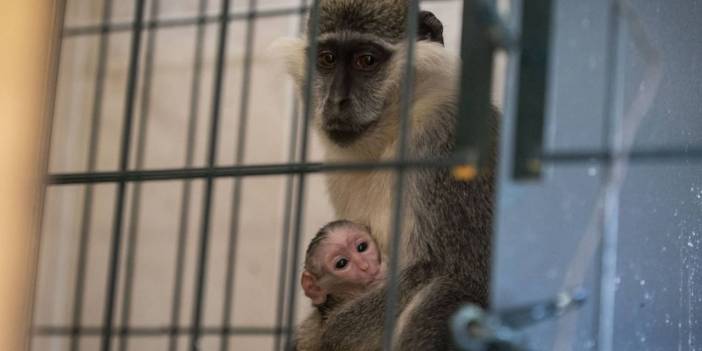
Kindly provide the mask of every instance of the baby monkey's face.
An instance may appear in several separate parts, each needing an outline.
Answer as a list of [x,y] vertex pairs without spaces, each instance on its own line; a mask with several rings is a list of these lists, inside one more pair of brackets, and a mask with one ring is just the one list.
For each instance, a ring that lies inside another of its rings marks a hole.
[[342,228],[332,231],[320,245],[318,253],[323,272],[337,278],[333,279],[345,286],[364,287],[384,279],[386,272],[385,266],[378,248],[373,238],[367,232],[353,228]]

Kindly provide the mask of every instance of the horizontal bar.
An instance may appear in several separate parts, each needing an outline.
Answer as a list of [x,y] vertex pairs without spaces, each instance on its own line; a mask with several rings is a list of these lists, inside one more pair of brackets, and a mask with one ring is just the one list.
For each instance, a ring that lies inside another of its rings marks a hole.
[[541,159],[541,162],[549,164],[588,162],[595,161],[609,161],[627,159],[634,162],[653,161],[678,161],[696,159],[702,160],[702,146],[689,148],[664,148],[645,150],[635,150],[625,153],[620,153],[608,151],[585,151],[568,151],[546,152],[536,159]]
[[342,171],[357,171],[387,169],[394,169],[402,167],[413,168],[434,168],[462,164],[463,161],[446,161],[442,162],[438,161],[414,162],[393,162],[338,164],[303,163],[252,165],[205,168],[177,169],[149,170],[141,171],[82,173],[58,174],[49,176],[48,181],[50,185],[101,183],[123,181],[131,182],[138,181],[173,180],[214,177],[231,177],[300,174]]
[[[203,16],[194,16],[145,21],[144,24],[144,29],[167,28],[180,27],[200,24],[215,23],[219,20],[220,15],[205,15]],[[304,13],[308,8],[297,6],[267,10],[251,11],[233,13],[228,15],[228,21],[247,20],[252,20],[256,18],[279,17]],[[93,25],[70,27],[65,30],[64,35],[65,37],[84,35],[97,34],[103,32],[118,32],[131,31],[134,22],[128,22],[120,22],[104,25]]]
[[[125,333],[130,336],[162,336],[174,334],[181,335],[188,335],[194,332],[194,328],[184,327],[176,327],[165,326],[161,327],[141,327],[113,328],[112,335],[119,335],[119,333]],[[202,335],[271,335],[284,333],[288,333],[289,329],[281,328],[247,327],[230,327],[226,328],[218,327],[204,327],[200,329]],[[39,326],[34,328],[33,335],[42,336],[68,336],[74,334],[85,336],[100,336],[103,329],[98,326],[92,326],[76,328],[65,326]]]
[[[117,171],[86,173],[65,173],[49,175],[46,182],[50,185],[89,184],[99,183],[147,181],[181,180],[185,179],[255,176],[298,174],[350,171],[388,170],[402,168],[440,168],[461,165],[465,164],[465,160],[457,158],[444,159],[422,160],[401,162],[397,161],[387,161],[372,163],[301,163],[250,165],[206,168],[172,169],[128,171],[122,172]],[[541,161],[548,164],[565,163],[576,163],[626,158],[632,161],[646,161],[702,159],[702,147],[696,148],[681,149],[677,148],[669,149],[645,150],[633,151],[625,155],[617,155],[604,151],[579,151],[555,152],[547,153],[541,156]]]
[[[252,11],[237,12],[229,14],[228,21],[248,20],[252,20],[256,18],[280,17],[307,13],[309,6],[297,6],[295,7],[285,7]],[[145,21],[143,25],[143,29],[184,27],[201,23],[214,23],[218,21],[220,15],[206,15],[202,16],[192,16]],[[127,22],[117,22],[105,25],[90,25],[67,27],[64,31],[64,37],[97,34],[104,32],[123,32],[132,30],[133,21]],[[421,2],[450,2],[459,0],[424,0]]]

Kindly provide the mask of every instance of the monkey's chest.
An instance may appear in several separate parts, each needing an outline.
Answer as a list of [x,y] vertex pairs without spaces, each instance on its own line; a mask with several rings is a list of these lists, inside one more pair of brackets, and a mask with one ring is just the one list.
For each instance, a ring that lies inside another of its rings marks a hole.
[[[390,234],[392,221],[395,209],[393,205],[394,201],[395,181],[392,172],[366,172],[332,173],[327,176],[327,182],[330,199],[335,209],[337,217],[363,223],[370,226],[372,233],[382,250],[386,253]],[[403,233],[408,231],[410,223],[407,210],[403,217]],[[408,210],[409,205],[403,207]]]

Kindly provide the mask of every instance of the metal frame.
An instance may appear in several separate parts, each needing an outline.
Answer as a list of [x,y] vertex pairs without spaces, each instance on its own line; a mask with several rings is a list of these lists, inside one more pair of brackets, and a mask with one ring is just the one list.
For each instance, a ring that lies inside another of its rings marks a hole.
[[[169,338],[169,350],[177,350],[178,336],[190,336],[190,347],[194,350],[202,336],[221,336],[220,350],[229,350],[228,335],[270,335],[275,337],[274,348],[291,348],[290,326],[294,324],[297,271],[305,202],[306,175],[314,173],[378,169],[396,170],[400,180],[397,185],[394,212],[392,252],[397,250],[401,228],[403,173],[406,169],[422,167],[450,167],[467,163],[465,151],[485,150],[488,141],[481,139],[468,143],[485,124],[485,120],[470,118],[485,112],[480,108],[470,109],[471,104],[461,104],[460,129],[466,131],[458,141],[462,150],[453,158],[412,161],[405,160],[405,141],[408,130],[409,98],[412,93],[410,84],[404,84],[401,140],[398,160],[379,163],[347,164],[324,164],[307,162],[309,116],[312,110],[311,85],[315,55],[309,56],[302,115],[291,118],[291,141],[287,164],[245,165],[244,157],[251,77],[250,71],[255,34],[254,21],[259,18],[297,15],[302,17],[309,9],[313,20],[312,33],[317,32],[318,0],[308,6],[308,1],[302,0],[299,6],[259,10],[256,0],[250,0],[247,12],[230,13],[230,0],[223,0],[218,15],[206,15],[207,0],[199,0],[198,16],[159,20],[159,0],[154,0],[147,20],[144,0],[136,0],[134,20],[127,22],[112,22],[112,0],[105,0],[101,25],[64,28],[63,37],[99,35],[98,60],[86,172],[48,175],[47,186],[86,185],[75,290],[71,326],[35,326],[34,335],[70,337],[71,350],[78,350],[81,336],[101,336],[101,350],[111,350],[113,338],[118,338],[119,350],[127,350],[129,336],[163,336]],[[235,258],[237,249],[238,219],[241,202],[241,176],[286,175],[285,209],[275,325],[270,328],[231,327]],[[161,327],[142,327],[129,325],[131,290],[138,236],[137,227],[141,181],[183,180],[183,191],[176,254],[172,309],[170,325]],[[154,46],[158,29],[178,26],[197,26],[185,162],[183,168],[143,170],[151,77],[154,61]],[[85,289],[85,277],[93,199],[93,185],[100,183],[117,184],[117,189],[105,304],[105,316],[101,326],[82,325],[82,301]],[[131,31],[132,36],[125,109],[118,171],[95,172],[98,146],[110,34]],[[234,178],[225,289],[224,313],[221,328],[203,327],[202,320],[209,249],[212,199],[216,178]],[[247,20],[244,69],[235,165],[216,166],[228,28],[230,21]],[[562,152],[531,152],[524,160],[544,163],[587,163],[595,161],[613,162],[622,159],[644,162],[702,159],[702,147],[640,150],[622,153],[605,146],[602,150],[589,150]],[[180,326],[186,233],[193,179],[203,179],[205,183],[196,273],[193,318],[189,326]],[[215,23],[219,26],[210,118],[206,167],[193,167],[196,123],[202,80],[205,25]],[[115,313],[125,217],[127,189],[131,186],[135,200],[130,210],[126,256],[126,278],[121,324],[128,327],[115,327]],[[464,40],[464,63],[477,62],[492,66],[490,42],[472,53]],[[534,118],[527,129],[516,136],[518,140],[540,143],[543,119]],[[418,4],[416,0],[411,2],[408,30],[410,47],[408,62],[412,62]],[[397,297],[397,269],[391,269],[388,307],[394,308]],[[137,87],[140,77],[144,78],[138,126],[134,129]],[[464,65],[464,76],[486,77],[476,65]],[[134,131],[139,132],[136,144],[136,167],[129,166]],[[489,25],[477,16],[464,26],[464,30]],[[142,34],[147,31],[145,65],[141,73]],[[480,87],[479,101],[488,104],[489,85]],[[546,81],[546,63],[536,73]],[[395,320],[389,317],[385,322],[386,330],[391,330]],[[391,336],[388,332],[384,340],[385,349],[390,348]],[[409,64],[405,72],[407,81],[413,79]],[[537,117],[543,117],[543,94],[541,104]],[[482,163],[476,158],[468,158],[469,162]],[[317,43],[312,39],[309,44],[313,49]],[[546,25],[538,35],[550,30]],[[391,267],[397,267],[397,260],[392,260]],[[545,88],[537,91],[545,94]]]

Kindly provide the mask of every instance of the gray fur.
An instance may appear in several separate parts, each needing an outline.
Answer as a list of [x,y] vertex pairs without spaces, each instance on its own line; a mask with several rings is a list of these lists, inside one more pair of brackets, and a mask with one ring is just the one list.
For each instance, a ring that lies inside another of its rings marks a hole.
[[364,33],[371,33],[385,38],[392,42],[397,42],[403,39],[405,34],[405,25],[407,13],[407,0],[326,0],[320,2],[320,34],[343,31],[348,31]]
[[330,314],[337,310],[346,301],[330,295],[324,303],[314,307],[314,309],[295,330],[294,347],[294,351],[312,351],[321,349],[321,337],[326,325],[327,320]]
[[[461,303],[470,302],[485,306],[488,302],[490,243],[494,193],[494,159],[488,169],[470,182],[456,181],[448,169],[420,169],[409,171],[404,196],[409,212],[404,216],[405,228],[399,285],[398,327],[393,331],[395,347],[399,350],[450,350],[451,346],[448,330],[448,319]],[[343,39],[351,33],[356,36],[367,34],[380,37],[382,43],[394,43],[393,57],[388,66],[380,69],[373,75],[354,81],[351,93],[351,110],[340,120],[331,121],[352,129],[369,122],[373,125],[364,130],[360,137],[348,143],[341,143],[328,136],[324,126],[334,114],[328,104],[331,79],[317,73],[314,83],[315,114],[313,123],[321,135],[328,161],[382,161],[393,157],[396,146],[399,121],[399,87],[402,80],[403,52],[401,39],[405,38],[406,0],[371,1],[365,0],[321,0],[321,38]],[[445,58],[450,55],[436,43],[417,45],[415,93],[412,100],[412,134],[409,139],[409,158],[430,159],[449,157],[453,154],[458,68]],[[386,286],[380,286],[333,310],[323,327],[320,350],[380,350],[383,331]],[[330,196],[339,217],[371,225],[381,248],[388,237],[380,234],[389,221],[378,212],[390,212],[390,199],[394,190],[392,178],[380,172],[358,172],[346,174],[331,174],[327,176]],[[430,41],[439,42],[442,37],[440,21],[431,15],[427,20]],[[300,67],[292,67],[291,72],[301,88]],[[497,132],[494,126],[489,132]]]
[[[485,172],[472,182],[455,181],[448,170],[427,170],[411,171],[407,195],[416,224],[409,235],[408,247],[412,262],[401,271],[399,287],[400,294],[399,311],[403,311],[415,294],[422,289],[429,289],[428,298],[418,304],[420,308],[413,311],[411,316],[405,316],[408,321],[397,337],[396,350],[451,350],[448,323],[449,318],[462,303],[470,302],[486,307],[488,302],[490,239],[494,190],[494,173]],[[335,351],[350,350],[380,350],[382,333],[375,332],[383,329],[385,286],[381,289],[365,295],[345,306],[331,316],[322,339],[321,350]],[[436,117],[436,122],[422,132],[410,152],[419,158],[449,156],[453,149],[453,132],[455,106],[447,106]]]

